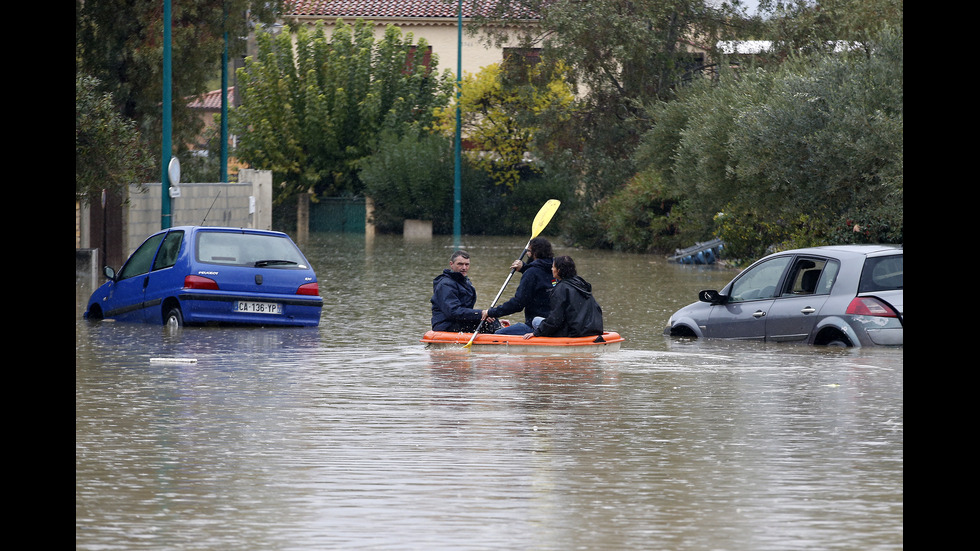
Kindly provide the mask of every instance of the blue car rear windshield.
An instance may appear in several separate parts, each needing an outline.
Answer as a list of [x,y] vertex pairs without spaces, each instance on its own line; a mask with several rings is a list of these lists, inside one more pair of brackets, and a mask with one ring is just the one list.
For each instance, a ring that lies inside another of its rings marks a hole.
[[198,262],[226,265],[257,267],[290,268],[307,268],[305,260],[295,245],[287,237],[271,235],[227,232],[206,231],[197,233],[196,253]]
[[903,289],[903,255],[893,255],[895,256],[873,257],[866,260],[858,291],[860,293]]

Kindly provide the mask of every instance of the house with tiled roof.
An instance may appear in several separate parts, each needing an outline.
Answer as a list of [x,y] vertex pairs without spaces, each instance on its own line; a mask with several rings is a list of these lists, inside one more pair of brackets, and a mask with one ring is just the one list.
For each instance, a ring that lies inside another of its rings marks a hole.
[[[204,122],[205,128],[209,128],[216,125],[216,118],[222,111],[221,90],[214,90],[193,98],[189,98],[188,107],[194,111]],[[228,103],[229,107],[234,105],[234,86],[228,87]],[[206,148],[206,144],[201,143],[189,144],[190,149],[194,150]],[[203,134],[199,137],[203,140]]]
[[[352,26],[358,19],[374,23],[376,36],[382,38],[387,25],[395,25],[405,33],[412,33],[415,43],[422,37],[429,43],[430,53],[438,55],[438,70],[457,73],[457,60],[462,52],[462,73],[476,74],[485,66],[503,61],[506,54],[518,52],[525,56],[536,56],[539,50],[518,49],[517,31],[520,26],[535,25],[538,19],[534,14],[508,20],[509,27],[501,24],[495,25],[495,31],[514,29],[512,40],[500,47],[487,46],[486,41],[468,32],[475,26],[474,17],[491,15],[489,8],[495,0],[430,0],[287,0],[281,23],[294,28],[299,25],[312,25],[321,20],[327,33],[331,32],[339,19]],[[195,98],[189,98],[188,106],[204,120],[206,129],[214,126],[216,115],[221,111],[221,90],[214,90]],[[460,41],[458,9],[461,5],[464,32]],[[191,149],[205,149],[203,132],[198,143],[189,145]],[[229,88],[229,106],[235,106],[234,85]],[[229,167],[232,175],[238,167]],[[235,142],[235,136],[229,136],[231,142]]]
[[[502,61],[509,48],[517,48],[516,33],[511,41],[498,48],[489,46],[477,36],[470,35],[468,25],[474,25],[474,17],[490,15],[489,7],[495,2],[484,0],[442,0],[290,0],[285,7],[283,22],[291,26],[322,21],[328,33],[339,19],[350,25],[359,19],[374,22],[377,37],[383,36],[385,27],[390,24],[399,27],[403,33],[412,33],[416,41],[423,36],[438,57],[438,67],[441,72],[448,69],[455,74],[460,51],[462,72],[476,74],[482,67]],[[533,13],[509,21],[516,31],[516,25],[534,25],[538,19]],[[464,32],[460,41],[458,25],[461,4]]]

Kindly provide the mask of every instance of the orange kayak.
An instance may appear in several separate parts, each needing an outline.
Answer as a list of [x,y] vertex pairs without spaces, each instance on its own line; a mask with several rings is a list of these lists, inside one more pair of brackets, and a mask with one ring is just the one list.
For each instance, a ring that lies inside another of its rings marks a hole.
[[[570,338],[558,337],[534,337],[525,340],[522,335],[500,335],[489,333],[481,333],[474,339],[471,349],[486,351],[517,352],[542,352],[551,353],[574,352],[609,352],[619,350],[621,344],[625,339],[616,332],[605,332],[600,336]],[[443,332],[430,330],[422,337],[421,342],[425,343],[427,348],[461,348],[469,342],[473,335],[472,333]]]

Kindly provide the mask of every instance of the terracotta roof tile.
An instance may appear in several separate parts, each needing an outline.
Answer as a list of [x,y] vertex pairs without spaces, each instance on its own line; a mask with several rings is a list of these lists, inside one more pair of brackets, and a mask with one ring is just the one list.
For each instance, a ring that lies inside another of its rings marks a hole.
[[[292,0],[287,2],[286,13],[290,16],[341,17],[370,18],[457,18],[457,0],[307,0]],[[475,14],[484,15],[489,13],[488,6],[492,6],[494,2],[475,0],[463,0],[462,7],[464,17],[469,17]]]
[[[203,94],[195,98],[189,99],[188,107],[193,109],[216,110],[221,110],[221,90],[217,89]],[[234,87],[228,87],[228,95],[229,105],[233,103],[234,99]]]

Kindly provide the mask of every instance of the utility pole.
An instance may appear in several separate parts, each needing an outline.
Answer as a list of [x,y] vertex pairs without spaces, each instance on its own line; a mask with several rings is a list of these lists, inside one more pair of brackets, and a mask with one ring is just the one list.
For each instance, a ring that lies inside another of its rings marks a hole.
[[455,146],[455,170],[454,193],[454,244],[457,249],[461,243],[461,106],[462,62],[462,31],[463,27],[462,0],[458,0],[458,39],[457,72],[456,99],[456,123]]
[[171,128],[172,110],[171,45],[172,36],[171,29],[172,21],[171,0],[164,0],[163,75],[162,125],[161,186],[161,229],[169,229],[172,225],[169,170],[172,153],[172,132]]

